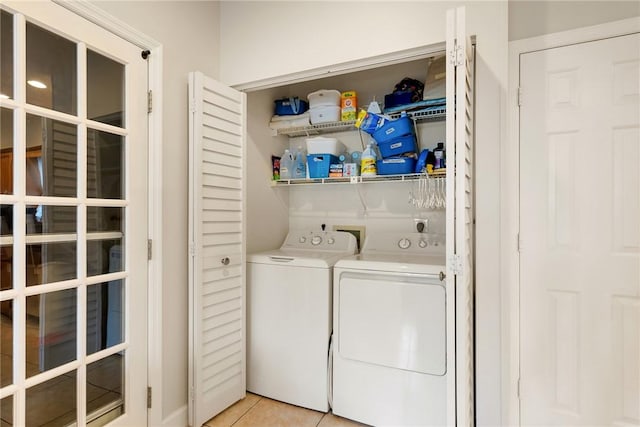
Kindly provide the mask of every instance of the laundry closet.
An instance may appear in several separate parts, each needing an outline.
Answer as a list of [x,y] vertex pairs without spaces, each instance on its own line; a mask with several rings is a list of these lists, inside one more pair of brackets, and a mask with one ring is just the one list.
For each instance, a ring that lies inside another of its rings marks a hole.
[[[472,262],[471,245],[473,214],[472,210],[473,46],[464,32],[464,18],[451,13],[449,17],[451,29],[446,42],[408,52],[404,58],[399,56],[307,80],[238,93],[203,76],[191,76],[190,109],[195,118],[190,125],[191,139],[197,141],[191,147],[190,226],[192,263],[190,267],[191,296],[190,390],[193,398],[191,412],[196,424],[211,417],[211,406],[217,413],[244,395],[246,374],[242,369],[246,353],[245,338],[246,334],[243,266],[246,254],[277,248],[291,230],[342,230],[355,232],[361,249],[367,235],[386,232],[415,232],[418,224],[429,242],[446,247],[446,284],[452,331],[448,365],[451,380],[447,388],[448,400],[452,402],[448,420],[455,417],[463,423],[472,418]],[[430,65],[444,56],[446,64],[446,110],[422,114],[409,112],[416,134],[416,154],[444,143],[446,147],[446,174],[428,178],[419,173],[333,179],[273,180],[272,156],[279,156],[287,149],[306,148],[306,138],[317,135],[338,138],[348,153],[365,150],[371,136],[354,127],[352,122],[274,129],[269,128],[276,99],[295,97],[305,98],[309,93],[323,89],[357,92],[358,109],[365,108],[374,100],[381,104],[397,83],[407,77],[425,82]],[[235,345],[238,351],[228,352],[221,367],[215,370],[205,361],[219,358],[211,337],[225,336],[225,349]],[[204,288],[216,286],[216,281],[230,295],[227,299],[208,296]],[[428,205],[428,195],[441,195],[445,203]],[[233,134],[226,143],[208,145],[207,139],[225,139],[227,133]],[[219,311],[226,321],[215,326],[211,319]],[[431,182],[430,194],[422,194],[424,182]],[[227,106],[215,106],[216,98],[231,104]],[[237,305],[230,305],[231,298],[239,298]],[[237,317],[228,317],[231,310],[237,310]],[[237,376],[232,385],[226,380]],[[222,386],[211,387],[218,380]],[[206,405],[210,413],[201,412]]]

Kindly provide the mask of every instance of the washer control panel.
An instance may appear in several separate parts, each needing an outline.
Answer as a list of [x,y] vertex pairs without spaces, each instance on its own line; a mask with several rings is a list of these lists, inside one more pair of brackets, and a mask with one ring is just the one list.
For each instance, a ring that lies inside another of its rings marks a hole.
[[300,230],[290,231],[282,247],[292,249],[306,249],[324,251],[330,251],[355,253],[357,245],[355,237],[350,233],[346,232],[332,231]]

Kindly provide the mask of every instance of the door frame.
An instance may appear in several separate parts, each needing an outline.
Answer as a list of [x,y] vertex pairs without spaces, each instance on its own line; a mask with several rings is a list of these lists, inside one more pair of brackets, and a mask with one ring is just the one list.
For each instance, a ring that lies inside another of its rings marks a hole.
[[[628,19],[525,39],[510,42],[508,64],[509,73],[507,115],[508,125],[508,142],[501,147],[501,178],[500,215],[502,219],[500,229],[501,255],[500,281],[503,305],[501,316],[502,332],[502,374],[502,419],[504,425],[520,425],[519,377],[520,367],[520,312],[519,305],[520,293],[519,242],[520,163],[520,127],[519,106],[520,56],[527,53],[578,44],[640,32],[640,16]],[[521,102],[527,102],[525,97]]]
[[147,425],[163,425],[163,415],[161,406],[163,385],[162,377],[163,321],[162,305],[163,297],[163,278],[162,271],[163,259],[162,248],[163,234],[162,229],[163,219],[162,215],[163,199],[162,191],[163,173],[163,129],[162,124],[163,112],[162,89],[163,47],[161,43],[109,14],[102,9],[86,0],[49,0],[52,2],[82,17],[150,53],[148,57],[148,90],[152,91],[152,110],[148,115],[148,237],[153,242],[151,254],[151,258],[148,263],[148,337],[147,384],[153,391],[155,398],[148,410]]

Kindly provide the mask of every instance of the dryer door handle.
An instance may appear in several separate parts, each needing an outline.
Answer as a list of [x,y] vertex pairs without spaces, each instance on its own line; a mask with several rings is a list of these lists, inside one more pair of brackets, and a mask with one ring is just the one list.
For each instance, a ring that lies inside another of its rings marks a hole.
[[290,257],[271,256],[270,255],[269,259],[275,262],[290,262],[294,261],[294,258]]

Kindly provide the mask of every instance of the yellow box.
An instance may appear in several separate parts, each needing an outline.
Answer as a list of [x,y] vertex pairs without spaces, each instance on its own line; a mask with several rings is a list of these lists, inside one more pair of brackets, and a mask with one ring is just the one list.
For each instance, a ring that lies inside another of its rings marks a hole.
[[357,96],[355,91],[346,91],[341,93],[341,121],[351,121],[356,120],[357,108]]

